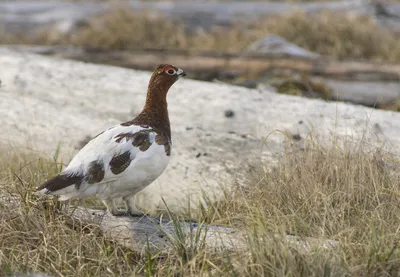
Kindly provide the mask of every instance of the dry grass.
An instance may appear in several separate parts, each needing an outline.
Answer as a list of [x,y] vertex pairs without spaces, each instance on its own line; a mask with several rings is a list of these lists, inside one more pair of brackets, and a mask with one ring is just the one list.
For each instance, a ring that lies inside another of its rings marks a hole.
[[[398,276],[400,272],[400,250],[398,246],[400,238],[400,198],[399,175],[384,166],[381,159],[365,152],[361,144],[357,149],[351,150],[335,145],[327,149],[313,145],[309,151],[287,153],[276,168],[268,172],[257,170],[255,174],[249,174],[247,186],[242,186],[206,211],[208,221],[240,228],[247,234],[247,248],[240,251],[225,251],[218,253],[206,248],[200,236],[195,243],[190,245],[175,243],[173,248],[166,253],[149,253],[141,257],[122,247],[114,244],[99,235],[94,226],[83,231],[67,224],[69,217],[58,212],[56,202],[46,200],[45,205],[31,194],[38,181],[61,170],[53,160],[40,160],[36,157],[3,152],[0,161],[0,187],[2,192],[6,191],[16,195],[21,204],[16,205],[11,201],[0,200],[0,276],[18,272],[45,272],[55,276],[163,276]],[[330,250],[317,248],[307,253],[294,248],[284,238],[285,234],[292,234],[320,239],[332,239],[340,242],[340,248]],[[177,237],[184,240],[178,225],[176,229]],[[383,155],[388,159],[397,164],[396,158]]]
[[389,30],[378,27],[374,21],[369,17],[345,16],[338,14],[325,12],[310,17],[302,13],[295,13],[280,17],[275,20],[271,19],[260,22],[255,29],[266,31],[277,34],[298,45],[307,49],[324,55],[328,55],[342,59],[347,58],[390,61],[400,61],[400,36],[392,33]]
[[4,43],[63,44],[70,44],[97,48],[117,50],[128,50],[149,48],[189,49],[228,52],[239,52],[256,40],[268,34],[277,34],[298,45],[307,49],[324,55],[328,55],[342,59],[349,58],[396,62],[400,61],[400,36],[380,27],[371,19],[366,17],[342,15],[334,13],[326,12],[313,15],[307,15],[301,12],[294,12],[279,16],[262,18],[250,25],[237,24],[230,28],[217,28],[207,31],[201,30],[188,32],[181,23],[171,21],[162,17],[147,13],[141,14],[136,13],[128,7],[118,6],[103,15],[92,19],[87,26],[70,35],[63,35],[51,30],[44,30],[35,39],[31,39],[26,36],[11,36],[4,33],[0,35],[0,40]]
[[81,29],[76,33],[67,37],[48,30],[44,31],[33,43],[68,44],[98,48],[120,50],[126,50],[150,48],[189,49],[228,52],[240,52],[251,43],[267,34],[277,34],[298,45],[307,49],[324,55],[328,55],[342,59],[348,58],[374,60],[396,62],[400,61],[400,36],[380,27],[371,19],[366,17],[342,15],[328,12],[321,13],[310,16],[300,12],[295,12],[279,16],[263,18],[249,26],[238,24],[230,28],[215,28],[209,31],[195,31],[187,32],[182,24],[178,22],[172,22],[164,18],[149,14],[138,14],[127,8],[118,7],[99,17],[92,19],[87,26]]
[[[129,9],[120,9],[118,8],[100,17],[93,19],[88,26],[76,34],[69,38],[69,42],[75,45],[92,47],[97,48],[109,49],[126,50],[156,47],[163,45],[172,48],[181,48],[186,46],[187,40],[187,36],[182,25],[180,25],[160,17],[150,15],[146,13],[142,14],[135,13]],[[65,38],[61,38],[63,41]]]

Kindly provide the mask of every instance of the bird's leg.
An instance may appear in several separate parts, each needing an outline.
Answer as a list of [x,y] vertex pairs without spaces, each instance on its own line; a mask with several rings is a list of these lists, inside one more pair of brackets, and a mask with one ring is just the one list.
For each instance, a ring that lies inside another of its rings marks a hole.
[[118,210],[114,199],[107,199],[102,201],[105,205],[107,207],[107,211],[113,215],[114,216],[120,216],[125,215],[125,212],[123,211]]
[[130,196],[123,197],[123,199],[126,205],[127,209],[127,213],[131,216],[136,217],[145,215],[145,214],[137,209],[135,203],[135,196],[134,194],[132,195],[128,195]]

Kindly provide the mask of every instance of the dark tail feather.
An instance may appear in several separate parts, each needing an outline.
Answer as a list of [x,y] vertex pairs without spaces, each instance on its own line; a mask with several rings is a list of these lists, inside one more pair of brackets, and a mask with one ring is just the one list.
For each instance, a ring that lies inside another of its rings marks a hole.
[[69,174],[71,175],[63,174],[62,173],[48,180],[42,184],[37,188],[37,192],[43,189],[47,189],[47,193],[53,192],[67,187],[73,185],[79,187],[83,179],[83,176],[79,175],[75,175]]

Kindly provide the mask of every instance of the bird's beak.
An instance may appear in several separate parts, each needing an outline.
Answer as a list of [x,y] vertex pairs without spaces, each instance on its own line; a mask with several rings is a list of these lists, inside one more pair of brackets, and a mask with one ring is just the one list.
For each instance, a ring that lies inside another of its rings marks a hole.
[[185,72],[181,69],[178,69],[177,72],[177,76],[180,77],[186,77],[187,76]]

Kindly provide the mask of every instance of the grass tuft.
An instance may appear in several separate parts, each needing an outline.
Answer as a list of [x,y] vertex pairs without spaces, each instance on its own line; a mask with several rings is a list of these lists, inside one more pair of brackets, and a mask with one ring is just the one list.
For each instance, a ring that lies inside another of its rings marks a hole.
[[265,31],[279,35],[291,42],[313,52],[343,59],[349,58],[354,59],[397,62],[400,61],[400,36],[387,29],[379,27],[371,17],[365,16],[358,16],[342,15],[330,12],[323,12],[312,15],[308,15],[302,12],[289,13],[289,14],[261,20],[254,28],[259,31]]

